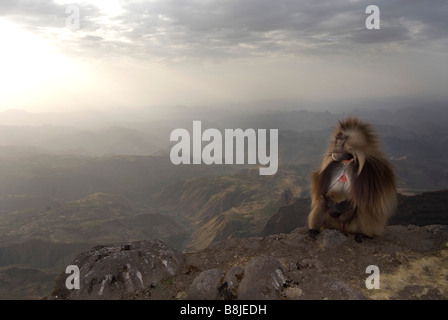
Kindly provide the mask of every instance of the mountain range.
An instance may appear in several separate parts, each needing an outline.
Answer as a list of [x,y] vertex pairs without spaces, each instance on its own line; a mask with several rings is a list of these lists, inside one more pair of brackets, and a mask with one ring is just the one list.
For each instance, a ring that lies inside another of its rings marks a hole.
[[233,110],[203,113],[203,127],[222,129],[229,128],[279,128],[279,170],[274,176],[260,176],[256,165],[172,165],[169,156],[170,145],[169,133],[176,128],[191,130],[192,120],[200,119],[202,113],[179,107],[165,110],[165,114],[154,120],[143,112],[136,115],[122,115],[98,113],[72,115],[58,114],[51,117],[14,111],[0,113],[0,298],[37,298],[47,294],[55,275],[80,252],[99,244],[128,242],[156,238],[164,241],[174,248],[187,251],[203,249],[222,240],[288,232],[304,224],[309,206],[309,176],[318,166],[333,126],[346,115],[356,115],[374,125],[398,177],[400,200],[399,211],[389,223],[424,225],[434,223],[447,224],[447,191],[438,191],[448,187],[448,129],[445,125],[448,114],[445,104],[434,103],[419,107],[332,112],[282,109],[275,111]]

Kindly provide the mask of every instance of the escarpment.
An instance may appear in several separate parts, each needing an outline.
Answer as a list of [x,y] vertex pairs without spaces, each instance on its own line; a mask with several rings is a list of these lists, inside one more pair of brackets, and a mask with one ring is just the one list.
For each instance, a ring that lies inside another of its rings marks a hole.
[[[214,243],[202,250],[182,253],[157,240],[133,242],[125,244],[96,247],[79,255],[73,262],[79,269],[80,289],[67,290],[65,283],[68,275],[63,270],[57,280],[55,289],[48,299],[153,299],[157,300],[186,299],[209,299],[220,300],[249,299],[448,299],[448,270],[446,263],[448,256],[448,227],[444,225],[431,225],[422,227],[393,225],[387,227],[383,236],[365,240],[361,243],[356,242],[353,236],[347,236],[336,230],[324,230],[317,239],[308,238],[306,228],[297,228],[290,233],[240,239],[230,239]],[[369,289],[368,281],[372,281],[369,266],[376,266],[379,273],[377,289]]]

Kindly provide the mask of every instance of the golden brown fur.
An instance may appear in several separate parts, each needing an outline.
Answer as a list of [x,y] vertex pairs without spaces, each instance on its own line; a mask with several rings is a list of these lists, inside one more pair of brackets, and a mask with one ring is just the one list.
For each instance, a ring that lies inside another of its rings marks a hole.
[[[389,217],[393,214],[396,208],[396,189],[394,172],[391,165],[381,150],[378,139],[370,125],[355,118],[349,118],[344,121],[340,121],[335,130],[328,149],[324,156],[319,170],[313,173],[311,188],[312,198],[311,211],[308,218],[310,235],[314,236],[324,228],[340,229],[348,233],[364,235],[370,237],[381,235]],[[337,142],[336,137],[346,137],[344,149],[354,159],[349,165],[333,160],[332,156],[333,148]],[[331,215],[330,211],[336,202],[346,203],[346,205],[340,205],[341,209],[339,214]],[[335,175],[340,175],[334,171],[346,173],[347,183],[340,183]]]

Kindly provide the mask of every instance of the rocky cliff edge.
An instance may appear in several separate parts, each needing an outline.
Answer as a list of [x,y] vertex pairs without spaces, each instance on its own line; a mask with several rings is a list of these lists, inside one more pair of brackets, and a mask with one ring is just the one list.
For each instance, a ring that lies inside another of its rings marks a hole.
[[375,239],[364,239],[362,243],[357,243],[352,235],[347,236],[335,230],[325,230],[315,239],[308,238],[306,228],[298,228],[288,234],[283,234],[221,241],[199,251],[182,253],[157,240],[142,241],[125,244],[95,247],[77,257],[73,262],[79,269],[79,289],[67,290],[65,282],[69,274],[62,272],[56,281],[56,286],[49,299],[235,299],[448,299],[448,225],[432,225],[423,227],[394,225],[387,227],[383,236]]

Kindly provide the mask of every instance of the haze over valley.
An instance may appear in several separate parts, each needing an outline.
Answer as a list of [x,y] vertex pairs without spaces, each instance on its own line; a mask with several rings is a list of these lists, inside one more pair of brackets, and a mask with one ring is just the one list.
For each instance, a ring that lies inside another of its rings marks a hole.
[[[447,224],[446,190],[448,186],[448,97],[446,89],[448,70],[447,1],[433,0],[430,5],[417,1],[378,1],[377,29],[368,28],[370,2],[346,0],[312,2],[283,0],[137,1],[109,0],[91,1],[45,0],[27,1],[11,0],[0,2],[0,257],[0,299],[37,299],[50,294],[56,276],[79,253],[98,245],[156,238],[179,250],[194,251],[229,238],[241,238],[287,232],[304,224],[308,213],[310,174],[318,167],[333,127],[346,116],[355,116],[372,124],[397,175],[400,204],[393,224]],[[170,134],[179,127],[192,133],[194,121],[201,121],[202,130],[215,129],[222,133],[227,129],[278,129],[278,169],[274,175],[259,175],[260,164],[173,164],[169,154],[176,141],[170,141]]]
[[[400,192],[407,195],[448,188],[447,155],[448,131],[443,121],[447,116],[444,104],[434,104],[423,107],[393,108],[389,110],[372,108],[338,112],[282,109],[280,105],[264,112],[227,110],[226,114],[212,114],[201,118],[204,127],[222,130],[226,128],[279,128],[279,170],[273,176],[260,176],[256,165],[172,165],[168,153],[173,143],[169,141],[169,133],[179,126],[191,131],[192,121],[200,115],[176,110],[175,116],[168,120],[137,117],[134,121],[110,122],[102,120],[101,113],[85,113],[85,121],[77,126],[72,114],[58,114],[58,121],[67,126],[43,123],[44,115],[24,113],[23,124],[1,125],[0,182],[0,251],[3,298],[10,297],[10,289],[18,297],[36,298],[48,294],[52,276],[81,251],[96,245],[154,238],[160,239],[181,250],[197,250],[219,240],[260,235],[270,219],[282,207],[302,198],[304,204],[295,213],[303,225],[307,214],[310,174],[318,165],[332,129],[338,120],[350,115],[356,115],[374,124],[385,150],[396,169]],[[31,279],[43,284],[39,286],[20,287],[17,274],[26,273],[34,274]],[[17,112],[5,111],[0,118],[4,121]],[[418,222],[425,225],[435,221]],[[430,218],[440,220],[437,215]]]

